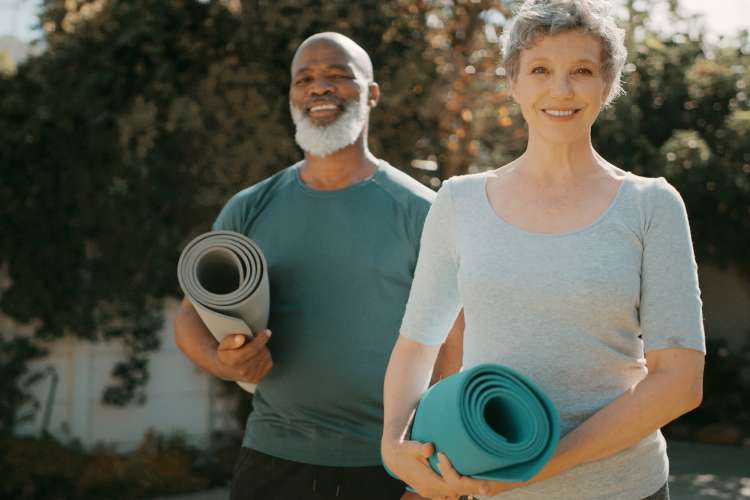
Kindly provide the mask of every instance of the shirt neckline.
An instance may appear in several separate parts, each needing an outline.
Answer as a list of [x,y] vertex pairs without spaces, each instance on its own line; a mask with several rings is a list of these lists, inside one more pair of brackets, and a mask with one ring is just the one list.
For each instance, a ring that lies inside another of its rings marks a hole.
[[499,224],[521,234],[534,237],[557,238],[569,236],[583,233],[595,227],[608,217],[618,204],[626,185],[629,181],[632,174],[625,170],[625,174],[620,182],[615,195],[606,209],[601,212],[595,220],[579,228],[560,233],[548,233],[525,230],[508,222],[497,214],[491,204],[489,198],[487,191],[487,182],[490,172],[484,173],[481,178],[481,192],[482,204],[486,209],[489,215]]
[[360,189],[369,185],[382,175],[385,167],[385,161],[378,158],[377,169],[368,177],[343,188],[334,190],[317,190],[306,185],[302,179],[300,174],[300,170],[304,160],[298,162],[292,166],[295,182],[299,188],[303,190],[307,194],[318,197],[334,197]]

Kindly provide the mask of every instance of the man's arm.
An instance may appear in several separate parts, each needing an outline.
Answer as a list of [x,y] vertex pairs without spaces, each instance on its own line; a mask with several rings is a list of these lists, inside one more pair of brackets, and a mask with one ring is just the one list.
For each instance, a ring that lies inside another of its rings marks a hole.
[[228,380],[259,383],[271,369],[273,365],[270,352],[266,346],[271,334],[269,330],[260,331],[249,341],[242,335],[228,335],[219,343],[207,328],[189,300],[184,298],[174,321],[175,342],[179,349],[194,363],[216,377]]
[[446,377],[458,372],[462,368],[463,348],[463,337],[465,324],[464,317],[464,311],[461,309],[446,339],[441,347],[434,367],[430,385],[434,384]]

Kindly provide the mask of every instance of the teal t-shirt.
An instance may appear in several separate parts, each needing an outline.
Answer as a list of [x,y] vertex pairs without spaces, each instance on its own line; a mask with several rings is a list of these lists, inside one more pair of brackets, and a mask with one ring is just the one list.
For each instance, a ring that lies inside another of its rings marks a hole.
[[412,281],[424,221],[435,193],[382,160],[372,177],[339,191],[317,191],[306,186],[299,177],[300,162],[241,192],[229,200],[214,224],[214,229],[244,233],[258,244],[267,258],[271,300],[269,326],[273,333],[269,346],[275,366],[259,385],[254,396],[254,409],[248,419],[243,446],[287,460],[327,466],[366,466],[380,464],[379,446],[383,415],[382,388],[386,365],[398,333]]

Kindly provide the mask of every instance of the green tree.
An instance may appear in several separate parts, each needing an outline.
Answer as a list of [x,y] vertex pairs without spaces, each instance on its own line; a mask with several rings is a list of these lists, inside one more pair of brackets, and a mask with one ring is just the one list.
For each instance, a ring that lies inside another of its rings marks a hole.
[[[73,335],[90,340],[121,339],[130,354],[113,371],[113,383],[104,393],[105,401],[118,404],[142,400],[149,351],[156,349],[164,298],[178,296],[175,269],[181,246],[208,226],[229,195],[299,159],[288,109],[289,62],[301,40],[318,31],[336,30],[357,39],[371,55],[384,97],[370,120],[373,151],[432,186],[452,175],[495,167],[522,152],[527,134],[518,110],[509,99],[500,60],[498,38],[510,11],[500,0],[401,0],[359,2],[298,0],[265,1],[45,0],[40,22],[46,33],[47,51],[0,77],[0,207],[0,311],[21,323],[33,324],[37,341]],[[628,1],[630,58],[625,77],[627,94],[603,113],[594,129],[594,141],[606,158],[623,167],[646,175],[665,175],[686,197],[699,260],[750,269],[744,250],[749,246],[750,122],[747,99],[748,35],[717,48],[688,33],[665,35],[648,30],[646,3]],[[7,346],[17,345],[12,332],[0,332]]]
[[[60,2],[46,3],[44,25],[49,34],[47,51],[19,67],[16,77],[0,80],[0,125],[4,137],[0,153],[0,202],[5,210],[0,225],[0,260],[8,278],[0,299],[1,311],[20,322],[34,322],[37,338],[45,340],[72,334],[92,341],[120,337],[131,354],[113,370],[114,382],[103,395],[107,402],[120,403],[143,397],[139,389],[147,379],[146,353],[157,347],[156,329],[161,325],[162,298],[175,295],[174,268],[180,244],[194,230],[195,220],[205,220],[215,208],[200,198],[205,172],[194,172],[191,154],[201,145],[183,141],[179,133],[164,134],[158,148],[149,147],[156,136],[146,125],[154,109],[163,120],[176,98],[195,89],[208,73],[207,62],[225,52],[225,33],[238,31],[238,20],[220,5],[191,2],[94,2],[77,6],[89,16],[73,21],[59,14]],[[96,13],[83,7],[101,4]],[[167,129],[160,120],[158,130]]]
[[372,122],[374,150],[397,165],[407,164],[418,151],[431,151],[438,141],[426,90],[435,74],[434,64],[425,57],[424,16],[408,2],[245,2],[240,6],[216,2],[138,0],[129,2],[47,0],[40,21],[47,34],[48,50],[20,66],[15,77],[0,79],[0,128],[5,132],[0,150],[0,203],[4,208],[0,233],[13,236],[0,240],[0,264],[8,278],[0,293],[0,310],[19,322],[35,325],[36,339],[49,340],[71,334],[88,340],[121,339],[130,355],[113,369],[113,382],[104,393],[104,401],[117,404],[143,400],[143,386],[148,379],[147,353],[159,346],[155,333],[162,323],[163,299],[178,295],[175,270],[180,249],[194,235],[207,229],[228,195],[280,169],[299,158],[288,113],[287,94],[291,56],[298,43],[314,32],[331,29],[351,35],[371,52],[383,87],[384,99]]
[[746,90],[750,80],[746,69],[750,61],[750,53],[747,33],[741,33],[733,39],[724,39],[722,46],[713,46],[699,36],[680,33],[665,35],[645,29],[645,12],[634,12],[641,25],[640,37],[629,41],[629,61],[625,76],[626,94],[601,116],[594,128],[594,141],[604,156],[623,168],[648,176],[664,176],[680,191],[687,204],[697,259],[701,263],[711,263],[722,267],[733,266],[750,279],[750,262],[745,251],[750,245],[750,116]]

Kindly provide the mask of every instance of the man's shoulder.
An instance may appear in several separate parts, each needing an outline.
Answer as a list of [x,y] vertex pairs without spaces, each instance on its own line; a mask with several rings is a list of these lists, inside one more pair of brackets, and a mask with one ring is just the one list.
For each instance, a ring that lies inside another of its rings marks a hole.
[[414,206],[424,208],[429,208],[436,196],[435,192],[404,172],[393,166],[381,159],[381,175],[376,178],[377,184],[400,204],[408,206]]
[[232,196],[231,201],[244,203],[253,202],[259,198],[264,197],[273,192],[286,187],[293,182],[297,163],[281,170],[270,176],[258,182],[243,189]]
[[243,232],[247,226],[268,204],[275,194],[293,182],[295,173],[296,164],[280,171],[265,179],[242,190],[232,196],[225,204],[213,225],[213,229],[223,229]]

